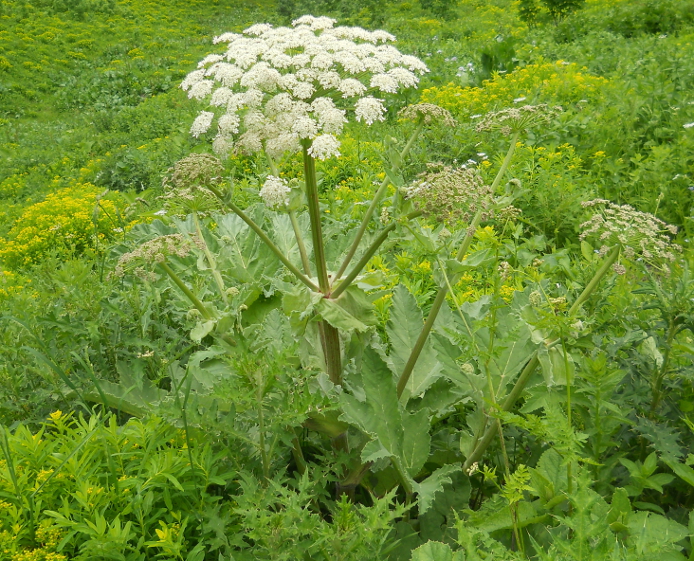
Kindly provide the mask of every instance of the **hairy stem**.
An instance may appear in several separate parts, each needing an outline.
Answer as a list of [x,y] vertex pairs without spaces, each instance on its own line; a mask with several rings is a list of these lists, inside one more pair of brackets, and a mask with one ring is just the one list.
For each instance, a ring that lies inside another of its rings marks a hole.
[[[355,254],[377,206],[390,183],[390,179],[386,176],[374,196],[363,218],[360,226],[347,254],[340,267],[335,277],[336,282],[346,270]],[[422,116],[404,148],[399,154],[400,162],[406,157],[424,126],[424,118]],[[396,172],[400,167],[401,163],[395,162],[391,171]]]

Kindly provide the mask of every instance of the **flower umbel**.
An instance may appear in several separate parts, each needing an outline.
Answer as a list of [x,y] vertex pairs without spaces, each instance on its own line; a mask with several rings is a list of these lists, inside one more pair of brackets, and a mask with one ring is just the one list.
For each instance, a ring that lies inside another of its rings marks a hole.
[[560,106],[551,107],[546,104],[533,105],[528,105],[506,109],[486,114],[476,126],[476,132],[493,131],[498,131],[507,136],[511,134],[525,130],[534,126],[550,123],[562,110]]
[[[628,205],[617,205],[603,198],[581,203],[584,208],[595,208],[597,212],[587,221],[581,225],[580,239],[595,238],[601,243],[600,254],[604,255],[614,246],[621,246],[622,254],[627,258],[632,259],[638,256],[654,267],[667,269],[664,265],[675,260],[675,254],[682,250],[679,245],[672,243],[669,236],[677,234],[677,228],[664,222],[651,214],[638,211]],[[626,271],[619,265],[615,272],[622,274]]]
[[285,209],[289,206],[291,189],[288,185],[286,180],[275,176],[269,175],[259,193],[259,195],[263,200],[266,206],[272,210],[281,210]]
[[419,175],[418,180],[405,190],[405,198],[413,200],[416,206],[424,211],[425,215],[434,216],[440,221],[450,224],[458,222],[469,222],[478,210],[482,210],[484,214],[483,220],[490,218],[492,214],[494,201],[490,187],[485,184],[476,169],[463,167],[453,168],[439,164],[428,164],[429,170]]
[[454,127],[457,123],[449,111],[437,105],[429,103],[421,103],[408,106],[399,111],[398,115],[401,119],[405,119],[417,122],[422,117],[426,125],[430,124],[434,122],[438,122],[445,127]]
[[209,154],[201,154],[193,153],[179,161],[170,168],[162,183],[165,193],[161,198],[167,211],[174,215],[186,215],[192,212],[204,213],[220,209],[220,204],[217,198],[206,187],[216,185],[221,182],[221,176],[224,171],[224,166],[218,158]]
[[[151,281],[156,280],[156,274],[147,271],[144,267],[164,262],[168,256],[186,257],[192,249],[192,244],[180,234],[172,234],[158,237],[144,243],[131,252],[123,254],[118,261],[113,274],[120,277],[124,275],[127,270],[132,268],[135,275],[144,280]],[[201,246],[202,242],[195,240],[197,245]]]
[[[335,20],[325,17],[304,16],[292,22],[292,27],[273,27],[267,24],[256,24],[239,34],[227,33],[215,38],[215,43],[228,43],[226,53],[209,55],[180,84],[192,99],[208,99],[212,108],[220,108],[213,148],[224,156],[231,150],[248,153],[264,150],[273,158],[301,151],[301,140],[319,143],[312,153],[318,159],[338,154],[339,143],[335,137],[341,133],[349,111],[368,124],[384,119],[385,108],[382,101],[370,94],[393,93],[418,84],[418,75],[429,70],[418,58],[402,54],[388,43],[396,38],[383,31],[369,31],[356,27],[334,27]],[[203,134],[211,128],[216,114],[212,111],[201,111],[190,130],[195,137]]]

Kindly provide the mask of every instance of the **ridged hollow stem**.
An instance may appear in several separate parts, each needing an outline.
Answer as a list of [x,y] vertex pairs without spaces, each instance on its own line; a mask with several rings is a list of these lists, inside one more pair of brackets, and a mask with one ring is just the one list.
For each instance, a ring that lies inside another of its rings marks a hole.
[[[388,236],[397,226],[399,222],[392,222],[382,231],[378,238],[376,238],[349,273],[331,293],[331,298],[338,298],[350,285],[363,269],[379,248],[384,243]],[[421,216],[424,212],[419,210],[408,214],[404,218],[405,222]]]
[[221,193],[215,188],[208,187],[225,205],[242,219],[260,238],[268,247],[293,274],[301,282],[313,291],[320,292],[319,287],[314,283],[286,258],[280,250],[260,227],[236,205],[230,201],[225,201]]
[[202,317],[207,320],[213,319],[213,316],[206,307],[193,293],[164,260],[158,264],[169,276],[178,287],[186,296],[197,310],[201,313]]
[[289,210],[288,212],[295,235],[304,271],[307,276],[311,275],[310,263],[304,242],[295,212],[293,210]]
[[217,269],[216,261],[209,249],[209,247],[203,236],[199,218],[197,212],[193,212],[193,216],[198,237],[200,239],[203,246],[203,250],[207,259],[212,275],[218,288],[219,292],[224,304],[228,304],[228,299],[224,283],[220,273]]
[[302,143],[303,153],[304,175],[307,202],[312,234],[314,262],[316,269],[320,290],[325,296],[329,296],[329,292],[330,286],[325,257],[320,210],[315,164],[315,159],[307,152],[310,145],[310,141],[304,140]]
[[582,304],[589,298],[605,275],[618,258],[620,251],[620,246],[615,246],[608,255],[599,269],[568,311],[568,316],[571,316],[577,312]]
[[[319,284],[319,290],[326,298],[330,297],[330,284],[327,269],[324,248],[315,164],[315,159],[307,152],[311,141],[302,141],[307,204],[311,225],[314,262]],[[342,378],[341,349],[338,329],[323,320],[320,327],[322,344],[327,374],[334,385],[342,385]]]
[[[370,221],[381,199],[390,183],[390,179],[386,176],[374,196],[365,214],[355,237],[346,256],[337,272],[334,280],[337,281],[347,269],[358,248]],[[411,149],[424,126],[424,118],[422,115],[419,121],[408,141],[399,155],[400,161],[404,159]],[[392,168],[393,173],[400,168],[401,163],[395,162]]]

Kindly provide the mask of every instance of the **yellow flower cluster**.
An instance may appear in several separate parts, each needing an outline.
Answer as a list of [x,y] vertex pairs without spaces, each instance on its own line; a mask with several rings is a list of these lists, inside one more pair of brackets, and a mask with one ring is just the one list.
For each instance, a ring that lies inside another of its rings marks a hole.
[[13,269],[35,263],[50,252],[66,255],[80,253],[95,246],[98,241],[110,239],[121,226],[118,222],[119,211],[113,198],[100,200],[97,207],[97,197],[103,190],[89,183],[79,183],[73,186],[48,195],[44,201],[27,207],[8,233],[7,239],[0,239],[0,262]]
[[42,546],[34,549],[25,549],[20,544],[16,536],[7,531],[0,532],[0,559],[10,561],[66,561],[67,557],[63,554],[59,553],[55,551],[66,532],[57,527],[49,521],[44,521],[36,528],[36,541]]
[[583,103],[595,101],[609,83],[606,79],[587,74],[585,69],[576,64],[559,61],[555,63],[544,63],[525,66],[505,75],[497,75],[484,83],[483,87],[461,87],[452,83],[445,86],[425,89],[421,97],[422,102],[431,103],[444,107],[459,118],[485,114],[489,111],[516,105],[541,102],[565,104],[570,103]]
[[0,270],[0,302],[4,299],[20,293],[26,289],[31,282],[31,280],[19,274],[8,271]]

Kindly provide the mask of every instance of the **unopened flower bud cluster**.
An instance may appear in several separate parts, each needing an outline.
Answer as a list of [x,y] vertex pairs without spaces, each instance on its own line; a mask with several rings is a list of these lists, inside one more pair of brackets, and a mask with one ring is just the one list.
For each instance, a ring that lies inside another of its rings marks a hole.
[[405,190],[405,197],[414,201],[415,205],[424,211],[425,215],[434,217],[438,220],[447,224],[454,224],[460,222],[469,222],[478,210],[482,211],[482,220],[486,220],[492,217],[494,200],[490,187],[486,185],[476,169],[460,167],[454,168],[437,164],[429,164],[429,170],[419,175],[418,180]]
[[[150,266],[153,264],[163,263],[168,256],[186,257],[190,252],[193,245],[180,234],[172,234],[158,237],[144,243],[131,252],[123,254],[118,261],[114,273],[117,276],[121,277],[125,274],[126,270],[133,268],[136,275],[144,280],[153,280],[157,278],[150,273],[147,273],[141,265]],[[200,240],[194,239],[194,243],[201,248],[203,243]]]
[[293,22],[292,27],[273,27],[267,24],[253,25],[240,34],[227,33],[215,38],[215,43],[228,43],[226,53],[207,56],[180,84],[192,99],[208,99],[213,110],[201,112],[190,129],[196,138],[209,130],[218,113],[214,150],[223,156],[233,151],[252,153],[264,150],[276,159],[287,152],[297,152],[307,145],[311,156],[322,159],[340,154],[338,137],[347,121],[347,113],[353,111],[355,119],[369,124],[384,119],[385,109],[382,99],[374,96],[416,86],[419,75],[429,70],[417,57],[404,55],[388,43],[395,38],[384,31],[369,31],[356,27],[334,27],[335,20],[325,17],[303,16]]
[[195,153],[188,156],[179,161],[170,168],[162,183],[165,193],[161,198],[167,211],[173,214],[185,215],[194,212],[203,213],[219,209],[220,204],[216,197],[205,187],[215,185],[221,182],[221,177],[224,171],[224,167],[221,161],[213,155]]
[[[622,255],[630,259],[639,257],[651,265],[659,267],[664,262],[673,262],[681,249],[679,245],[672,243],[669,236],[677,234],[677,227],[668,224],[649,213],[640,212],[628,205],[618,205],[602,198],[582,203],[583,207],[597,210],[592,217],[581,225],[580,239],[596,238],[601,245],[598,251],[602,256],[609,252],[612,247],[620,246]],[[617,263],[614,271],[622,275],[626,269]]]
[[546,104],[541,104],[537,105],[528,105],[506,109],[486,114],[476,126],[476,132],[494,131],[498,131],[506,136],[539,125],[546,124],[552,121],[562,110],[560,106],[551,107]]
[[399,111],[398,115],[401,119],[405,119],[417,122],[419,119],[423,119],[424,124],[429,124],[436,122],[446,127],[455,127],[457,123],[449,111],[437,105],[428,103],[421,103],[408,106]]

